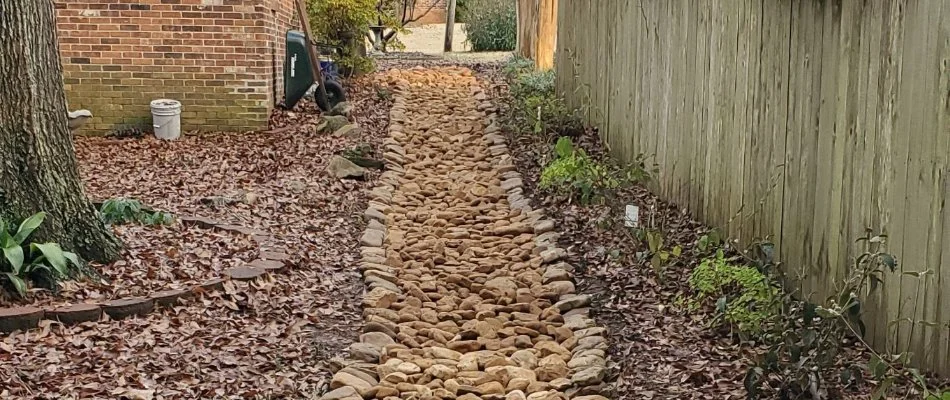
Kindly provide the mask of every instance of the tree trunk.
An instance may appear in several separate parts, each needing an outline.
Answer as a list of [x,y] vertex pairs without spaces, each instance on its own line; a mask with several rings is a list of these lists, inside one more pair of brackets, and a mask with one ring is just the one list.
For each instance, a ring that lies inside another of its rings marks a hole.
[[520,56],[528,59],[535,60],[539,18],[538,11],[538,4],[539,0],[518,0],[517,5],[517,52]]
[[521,56],[535,61],[536,68],[540,70],[548,70],[553,68],[557,37],[557,18],[558,0],[519,0],[517,8],[518,28],[517,53]]
[[0,89],[0,159],[0,216],[9,221],[20,221],[37,212],[46,211],[47,219],[31,239],[42,242],[57,242],[65,249],[74,251],[85,260],[107,262],[117,258],[121,245],[110,230],[104,226],[85,194],[79,177],[72,137],[67,127],[67,114],[52,0],[1,0],[0,5]]
[[536,52],[535,56],[536,66],[538,70],[549,70],[553,68],[556,47],[557,33],[557,12],[558,0],[540,0],[538,14],[538,28],[537,43],[534,47]]

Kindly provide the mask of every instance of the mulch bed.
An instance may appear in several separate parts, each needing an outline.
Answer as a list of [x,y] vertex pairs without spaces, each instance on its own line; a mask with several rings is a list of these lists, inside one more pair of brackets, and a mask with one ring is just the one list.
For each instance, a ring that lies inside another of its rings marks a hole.
[[[611,379],[615,381],[615,399],[746,399],[747,393],[742,382],[750,365],[764,352],[762,348],[741,346],[726,333],[711,326],[712,315],[686,312],[678,306],[689,292],[688,277],[703,257],[696,248],[697,239],[710,229],[693,219],[687,211],[657,198],[647,187],[639,185],[621,190],[616,199],[605,204],[585,205],[572,204],[538,188],[542,168],[541,160],[549,159],[556,139],[518,136],[510,127],[507,131],[511,152],[523,177],[525,196],[533,199],[537,206],[544,207],[562,233],[559,245],[569,251],[571,263],[577,267],[578,292],[590,294],[594,297],[592,309],[598,323],[610,328],[610,352],[614,365]],[[638,258],[636,253],[648,250],[622,225],[624,204],[640,205],[642,222],[649,218],[663,233],[667,246],[681,245],[683,255],[665,270],[661,280],[647,260]],[[871,380],[847,389],[838,384],[838,371],[830,371],[824,383],[829,399],[868,398],[874,389]],[[497,103],[504,111],[509,101],[508,86],[498,67],[490,65],[480,69],[480,77],[491,82]],[[596,131],[589,130],[573,140],[575,147],[582,148],[595,159],[606,158],[605,150]],[[866,366],[870,355],[866,349],[852,346],[842,349],[841,361]],[[899,382],[896,392],[906,393],[911,386],[910,382]],[[760,398],[780,398],[779,393],[767,392]]]
[[[192,134],[174,142],[143,139],[76,138],[76,149],[88,196],[97,201],[118,197],[135,198],[152,208],[182,216],[197,216],[265,232],[297,262],[295,268],[250,282],[228,281],[222,291],[214,291],[143,317],[66,326],[43,320],[38,329],[0,337],[0,398],[45,398],[65,396],[119,398],[191,398],[234,397],[307,398],[326,390],[328,360],[354,341],[361,322],[359,303],[362,287],[356,265],[362,211],[366,208],[365,190],[374,181],[339,181],[323,172],[331,156],[362,141],[377,147],[387,128],[389,100],[359,80],[348,84],[356,121],[363,127],[360,139],[344,139],[314,132],[319,117],[312,104],[300,104],[295,111],[275,111],[269,132]],[[257,245],[246,235],[181,224],[162,227],[131,225],[115,228],[126,245],[121,261],[98,268],[109,284],[68,283],[61,294],[35,293],[32,300],[39,303],[75,299],[92,300],[130,294],[163,285],[185,285],[257,257]],[[223,204],[206,201],[212,197],[242,197],[253,200]]]

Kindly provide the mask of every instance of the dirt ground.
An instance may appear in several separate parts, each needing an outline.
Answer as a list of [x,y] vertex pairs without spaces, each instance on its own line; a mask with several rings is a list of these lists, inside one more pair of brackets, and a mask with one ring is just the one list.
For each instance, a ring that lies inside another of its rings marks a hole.
[[453,53],[443,53],[445,30],[445,24],[437,24],[420,25],[409,28],[410,33],[399,38],[405,46],[404,53],[419,53],[442,56],[447,59],[466,60],[489,62],[502,60],[510,56],[512,52],[471,52],[471,47],[466,41],[465,24],[455,24],[453,36]]

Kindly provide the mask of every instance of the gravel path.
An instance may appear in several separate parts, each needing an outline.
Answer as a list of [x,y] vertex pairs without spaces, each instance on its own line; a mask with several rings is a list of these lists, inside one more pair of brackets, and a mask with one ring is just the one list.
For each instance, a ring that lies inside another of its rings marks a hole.
[[368,227],[361,239],[362,268],[368,292],[363,296],[365,326],[359,342],[350,346],[350,357],[333,377],[324,400],[363,399],[553,400],[558,399],[604,400],[606,333],[589,317],[589,296],[574,294],[573,267],[562,261],[567,251],[556,247],[555,224],[543,217],[543,210],[532,210],[522,193],[522,180],[515,168],[496,121],[495,109],[469,69],[452,67],[391,71],[380,78],[395,86],[396,97],[390,116],[390,137],[384,143],[387,171],[369,194]]

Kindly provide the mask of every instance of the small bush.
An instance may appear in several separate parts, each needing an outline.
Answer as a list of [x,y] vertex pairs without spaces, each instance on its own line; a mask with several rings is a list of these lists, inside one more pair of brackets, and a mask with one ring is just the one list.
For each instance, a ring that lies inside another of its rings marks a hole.
[[513,107],[519,131],[523,133],[530,132],[539,135],[558,135],[575,136],[584,130],[584,124],[575,110],[569,109],[563,100],[557,96],[555,89],[555,76],[553,71],[535,71],[524,65],[515,62],[508,64],[506,72],[514,74],[511,86],[511,93],[515,100]]
[[101,218],[106,225],[120,225],[135,222],[147,225],[163,225],[168,224],[173,220],[170,214],[145,208],[138,200],[132,199],[118,198],[105,201],[101,206],[99,212]]
[[468,7],[469,0],[457,0],[456,4],[455,23],[462,23],[466,22],[465,19],[469,12]]
[[542,171],[539,187],[545,190],[552,190],[569,198],[577,198],[583,203],[588,203],[601,197],[603,192],[615,189],[621,185],[621,181],[612,175],[608,167],[599,163],[591,158],[581,149],[575,149],[570,139],[566,137],[560,137],[555,147],[556,158],[545,167]]
[[502,70],[504,74],[509,80],[513,80],[522,74],[532,71],[535,65],[535,64],[532,60],[519,56],[514,56],[507,61],[503,67]]
[[4,220],[0,219],[0,244],[4,258],[0,259],[0,280],[7,291],[15,293],[22,297],[26,294],[30,282],[37,286],[45,287],[54,290],[58,288],[58,282],[74,275],[75,269],[82,266],[76,254],[69,252],[63,251],[57,243],[38,243],[26,241],[44,220],[47,214],[40,212],[26,219],[19,226],[7,224]]
[[739,332],[754,335],[760,334],[765,323],[779,312],[779,302],[780,298],[778,288],[773,286],[770,279],[753,266],[731,264],[724,254],[720,249],[714,257],[705,259],[692,273],[689,279],[690,286],[694,293],[694,300],[689,307],[695,309],[714,299],[716,312],[731,326],[737,328]]
[[366,56],[363,33],[369,31],[369,27],[376,24],[379,18],[385,18],[384,25],[392,25],[396,24],[388,14],[380,15],[377,10],[377,0],[307,0],[307,9],[315,41],[339,48],[341,52],[336,62],[341,66],[345,75],[366,73],[372,71],[375,67],[373,60]]
[[461,18],[466,22],[465,29],[467,40],[471,45],[473,51],[510,51],[515,49],[517,37],[517,23],[515,5],[515,0],[466,0]]

